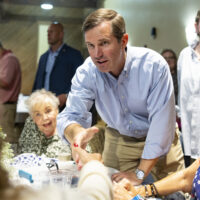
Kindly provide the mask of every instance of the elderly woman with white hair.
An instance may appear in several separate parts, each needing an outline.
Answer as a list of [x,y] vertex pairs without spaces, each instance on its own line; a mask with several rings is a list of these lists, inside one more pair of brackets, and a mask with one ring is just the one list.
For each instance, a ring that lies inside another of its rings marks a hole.
[[57,133],[56,126],[56,119],[58,112],[59,100],[52,92],[42,89],[36,91],[31,94],[26,103],[29,111],[30,116],[26,120],[24,128],[19,139],[19,146],[18,153],[35,153],[36,155],[40,155],[44,154],[48,157],[55,158],[59,156],[59,154],[66,153],[66,152],[71,154],[71,151],[69,145],[63,144],[60,138]]

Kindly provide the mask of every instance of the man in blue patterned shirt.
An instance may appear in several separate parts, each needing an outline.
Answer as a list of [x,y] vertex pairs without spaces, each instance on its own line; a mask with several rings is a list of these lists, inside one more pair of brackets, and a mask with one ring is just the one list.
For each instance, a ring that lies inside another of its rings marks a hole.
[[[173,85],[168,65],[162,56],[150,49],[127,46],[128,40],[128,35],[125,29],[125,23],[123,17],[113,10],[105,9],[98,9],[89,15],[86,19],[83,25],[83,29],[85,40],[90,56],[85,61],[83,65],[79,67],[72,81],[72,85],[65,110],[58,117],[58,124],[59,134],[64,137],[73,145],[85,148],[86,144],[99,129],[91,127],[91,114],[89,111],[94,102],[97,110],[102,119],[107,123],[103,156],[104,163],[106,166],[118,169],[120,172],[113,175],[112,179],[117,182],[124,178],[129,179],[135,185],[140,185],[149,173],[155,171],[155,177],[160,178],[176,170],[182,169],[184,165],[182,150],[177,135],[175,138],[175,110]],[[74,155],[74,159],[80,164],[76,155]],[[175,143],[172,145],[173,139]],[[168,157],[164,156],[168,153]]]

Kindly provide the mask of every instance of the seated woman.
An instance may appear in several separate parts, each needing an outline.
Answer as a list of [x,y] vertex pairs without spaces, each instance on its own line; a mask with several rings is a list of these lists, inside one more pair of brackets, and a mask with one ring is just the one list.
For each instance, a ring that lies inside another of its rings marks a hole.
[[180,171],[174,173],[158,181],[153,184],[146,185],[139,187],[133,187],[128,180],[124,179],[120,182],[114,184],[114,190],[115,200],[129,200],[131,199],[138,194],[144,197],[159,196],[161,196],[171,194],[175,192],[180,191],[191,193],[192,199],[200,199],[200,183],[199,185],[200,179],[200,159],[197,159],[194,163],[187,168]]
[[56,119],[58,112],[59,101],[56,96],[52,93],[43,89],[35,91],[31,94],[26,103],[29,111],[30,116],[26,120],[24,128],[19,139],[19,146],[18,153],[34,153],[38,155],[42,155],[43,154],[51,158],[55,158],[59,156],[59,154],[66,153],[71,153],[69,145],[63,144],[60,138],[57,133],[56,128]]

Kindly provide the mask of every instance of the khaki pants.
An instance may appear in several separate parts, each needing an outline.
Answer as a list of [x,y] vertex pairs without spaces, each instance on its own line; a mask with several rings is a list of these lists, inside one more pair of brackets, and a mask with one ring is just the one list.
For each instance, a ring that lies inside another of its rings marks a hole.
[[18,143],[19,134],[16,132],[15,128],[15,124],[16,108],[16,104],[0,104],[0,125],[2,128],[4,133],[7,135],[6,140],[8,142],[12,144]]
[[[109,167],[117,169],[121,171],[135,171],[139,164],[143,150],[146,138],[141,138],[139,139],[127,136],[121,135],[117,130],[107,127],[105,133],[105,142],[103,156],[104,164]],[[173,143],[169,152],[167,155],[160,158],[155,166],[152,170],[152,174],[155,180],[158,180],[176,171],[180,170],[184,168],[184,161],[183,154],[177,130],[175,136]]]
[[90,153],[98,153],[102,154],[104,146],[105,136],[104,137],[105,129],[105,125],[101,125],[97,124],[95,125],[98,129],[99,127],[99,129],[98,133],[95,134],[93,138],[89,141],[88,145],[90,146]]

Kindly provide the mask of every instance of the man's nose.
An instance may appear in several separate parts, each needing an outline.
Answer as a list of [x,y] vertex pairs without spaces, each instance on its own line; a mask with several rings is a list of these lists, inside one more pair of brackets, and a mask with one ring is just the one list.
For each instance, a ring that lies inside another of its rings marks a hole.
[[95,50],[95,58],[98,59],[102,57],[103,53],[102,54],[102,49],[100,47],[96,47]]

